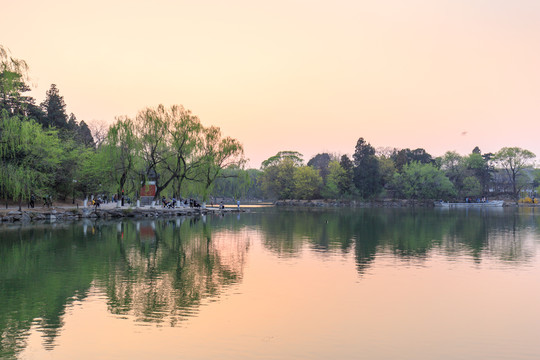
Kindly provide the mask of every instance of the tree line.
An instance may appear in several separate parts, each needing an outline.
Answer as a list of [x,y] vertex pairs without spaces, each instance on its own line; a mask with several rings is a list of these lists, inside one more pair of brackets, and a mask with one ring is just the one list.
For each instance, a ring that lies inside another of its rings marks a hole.
[[295,151],[281,151],[262,162],[260,169],[245,169],[244,147],[237,139],[222,136],[219,127],[203,125],[198,117],[180,105],[149,107],[142,109],[135,117],[121,116],[105,131],[93,133],[84,121],[78,121],[74,114],[67,115],[65,103],[56,85],[51,85],[43,102],[38,105],[32,97],[25,95],[30,89],[28,85],[28,66],[24,60],[15,59],[0,44],[0,198],[18,200],[19,204],[33,196],[38,198],[50,196],[61,200],[98,194],[137,197],[142,186],[151,179],[156,189],[155,199],[161,196],[196,197],[205,202],[211,196],[260,199],[372,199],[376,198],[435,199],[445,200],[499,196],[510,196],[516,200],[525,189],[532,197],[540,184],[540,174],[532,169],[535,156],[531,151],[517,147],[505,147],[494,153],[484,153],[477,147],[464,156],[452,151],[435,158],[423,149],[376,149],[362,137],[358,139],[352,156],[321,153],[314,156],[305,165],[302,154]]
[[[531,151],[517,147],[505,147],[494,153],[482,153],[478,147],[474,148],[470,154],[463,156],[454,151],[449,151],[439,157],[434,157],[421,148],[412,150],[408,149],[387,148],[377,150],[363,138],[358,138],[352,157],[321,153],[314,156],[304,165],[301,153],[294,151],[282,151],[262,162],[260,171],[254,176],[263,196],[278,199],[371,199],[380,198],[462,200],[467,197],[473,200],[496,196],[510,197],[517,200],[524,191],[529,196],[534,197],[540,189],[540,171],[533,168],[534,155]],[[222,185],[218,182],[217,189]]]
[[67,115],[65,103],[56,85],[51,85],[43,102],[38,106],[32,97],[24,95],[30,89],[28,85],[28,66],[25,61],[13,58],[5,48],[0,45],[0,198],[17,200],[19,204],[33,197],[52,197],[62,200],[95,194],[115,194],[135,198],[148,179],[154,181],[156,189],[155,199],[164,194],[175,196],[195,194],[207,200],[217,178],[223,175],[223,169],[234,166],[240,168],[244,163],[243,146],[237,139],[222,136],[220,129],[214,126],[204,126],[197,117],[180,105],[149,107],[142,110],[133,118],[125,116],[117,117],[114,123],[103,133],[93,133],[84,121],[78,122],[74,114]]

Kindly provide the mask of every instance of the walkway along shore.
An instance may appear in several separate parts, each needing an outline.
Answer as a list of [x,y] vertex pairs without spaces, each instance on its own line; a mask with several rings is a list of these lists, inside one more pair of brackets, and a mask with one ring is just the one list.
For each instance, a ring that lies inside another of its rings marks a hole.
[[194,216],[212,214],[220,214],[246,212],[247,209],[233,207],[222,209],[212,207],[202,208],[191,208],[183,207],[171,209],[159,207],[108,207],[100,207],[96,208],[92,207],[67,208],[57,207],[46,208],[24,209],[20,211],[15,210],[0,212],[0,222],[20,222],[47,221],[70,221],[82,219],[104,219],[123,218],[164,217],[187,216]]

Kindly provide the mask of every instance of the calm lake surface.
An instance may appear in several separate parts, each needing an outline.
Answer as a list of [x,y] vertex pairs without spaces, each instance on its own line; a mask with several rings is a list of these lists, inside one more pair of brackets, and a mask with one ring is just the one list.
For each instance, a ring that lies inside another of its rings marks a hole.
[[39,359],[415,359],[540,359],[540,209],[404,209],[312,210],[261,208],[241,214],[160,220],[0,226],[0,358]]

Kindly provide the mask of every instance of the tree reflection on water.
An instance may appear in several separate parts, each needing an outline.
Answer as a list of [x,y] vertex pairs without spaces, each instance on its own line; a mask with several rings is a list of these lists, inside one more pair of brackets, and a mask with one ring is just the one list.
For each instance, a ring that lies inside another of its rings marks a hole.
[[231,232],[225,242],[218,236],[215,242],[212,238],[221,231],[219,224],[210,225],[211,219],[201,218],[177,218],[166,221],[147,220],[134,222],[69,224],[50,226],[29,226],[4,229],[0,246],[0,298],[3,305],[0,309],[0,358],[13,356],[25,346],[25,340],[32,325],[36,325],[43,334],[45,345],[51,347],[63,324],[62,318],[68,305],[86,297],[92,285],[106,293],[109,312],[120,315],[131,315],[138,321],[159,323],[166,322],[173,326],[183,319],[194,315],[202,299],[219,296],[222,289],[241,280],[248,244],[246,238]]
[[35,327],[42,333],[45,347],[51,349],[62,325],[65,312],[73,302],[84,300],[92,287],[106,295],[108,309],[112,314],[131,318],[138,322],[178,326],[197,313],[204,299],[217,299],[225,289],[242,281],[250,244],[246,231],[256,232],[264,247],[277,257],[300,257],[305,251],[327,254],[352,255],[361,277],[381,253],[388,254],[403,261],[424,262],[435,253],[451,258],[465,256],[477,264],[487,259],[518,266],[531,260],[535,255],[535,244],[531,242],[531,233],[538,235],[540,218],[534,209],[487,211],[438,211],[431,209],[382,209],[334,210],[262,209],[239,216],[218,216],[113,222],[93,222],[47,225],[3,225],[0,229],[0,358],[14,357],[24,348],[31,328]]
[[360,274],[365,270],[380,252],[390,252],[401,259],[413,259],[418,262],[428,257],[434,249],[449,256],[469,255],[477,262],[481,262],[483,257],[513,262],[527,261],[533,254],[530,244],[526,244],[525,239],[531,233],[523,230],[527,229],[539,233],[540,214],[531,209],[458,209],[454,211],[433,209],[411,209],[364,209],[331,211],[318,209],[308,209],[302,212],[295,209],[287,209],[263,216],[259,220],[264,238],[265,246],[279,255],[288,257],[300,255],[304,246],[307,242],[315,251],[348,253],[354,251],[357,267]]

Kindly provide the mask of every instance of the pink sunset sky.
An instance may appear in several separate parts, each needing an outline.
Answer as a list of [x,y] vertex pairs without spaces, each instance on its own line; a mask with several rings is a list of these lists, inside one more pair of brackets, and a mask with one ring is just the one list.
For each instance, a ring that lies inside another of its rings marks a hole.
[[88,123],[99,122],[111,123],[119,115],[133,116],[146,106],[181,104],[199,116],[204,125],[218,125],[224,134],[239,139],[244,145],[250,167],[259,167],[261,161],[281,150],[301,151],[306,161],[319,152],[351,154],[358,138],[363,137],[375,147],[424,148],[436,157],[451,149],[465,155],[478,145],[483,152],[494,152],[505,146],[517,146],[531,150],[540,157],[540,0],[498,0],[262,1],[97,0],[85,2],[69,0],[1,0],[0,44],[11,50],[12,57],[27,60],[33,87],[32,94],[40,103],[52,83],[56,84],[67,105],[67,112]]

